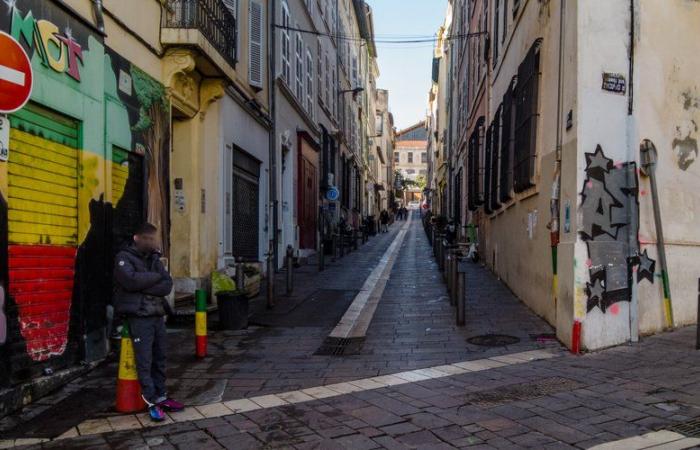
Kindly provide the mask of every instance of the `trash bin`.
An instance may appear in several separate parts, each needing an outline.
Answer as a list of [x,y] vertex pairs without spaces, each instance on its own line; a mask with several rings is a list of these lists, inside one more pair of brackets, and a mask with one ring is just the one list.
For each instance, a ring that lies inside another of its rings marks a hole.
[[248,328],[248,321],[249,301],[244,291],[222,291],[216,294],[218,304],[219,318],[219,325],[222,330],[239,330]]

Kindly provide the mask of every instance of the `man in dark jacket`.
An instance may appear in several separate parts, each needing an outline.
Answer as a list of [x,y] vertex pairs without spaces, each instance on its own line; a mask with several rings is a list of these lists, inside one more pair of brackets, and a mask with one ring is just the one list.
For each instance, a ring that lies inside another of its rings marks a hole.
[[166,379],[165,365],[166,359],[166,329],[164,320],[166,315],[172,311],[165,297],[171,292],[173,285],[172,279],[160,260],[160,255],[157,249],[157,227],[147,223],[139,227],[133,238],[133,242],[116,255],[114,274],[115,288],[114,305],[116,314],[124,318],[128,324],[133,344],[136,363],[136,367],[143,398],[148,406],[150,418],[155,421],[165,420],[163,409],[170,411],[178,411],[183,409],[183,405],[167,396],[165,383]]

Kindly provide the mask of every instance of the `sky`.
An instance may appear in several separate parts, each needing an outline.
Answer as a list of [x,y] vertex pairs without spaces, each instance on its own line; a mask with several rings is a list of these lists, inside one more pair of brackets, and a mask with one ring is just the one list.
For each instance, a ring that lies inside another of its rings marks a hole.
[[[394,116],[395,126],[400,130],[424,119],[427,111],[427,99],[431,81],[433,43],[411,43],[391,44],[377,42],[377,48],[380,74],[378,87],[389,90],[390,109]],[[440,25],[444,22],[447,0],[366,0],[373,10],[375,34],[375,40],[398,37],[435,36]]]

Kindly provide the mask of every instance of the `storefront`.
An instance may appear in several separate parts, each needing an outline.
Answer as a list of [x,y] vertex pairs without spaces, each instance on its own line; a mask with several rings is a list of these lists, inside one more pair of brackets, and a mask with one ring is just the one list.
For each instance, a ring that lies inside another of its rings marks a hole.
[[105,46],[102,34],[59,3],[35,0],[0,3],[0,30],[12,36],[25,50],[32,61],[33,89],[28,105],[8,117],[11,125],[8,160],[0,162],[0,315],[0,356],[3,366],[9,368],[0,379],[0,389],[85,361],[101,360],[107,352],[106,309],[111,296],[111,262],[116,248],[127,240],[140,221],[149,220],[161,228],[163,250],[167,253],[167,209],[168,149],[170,144],[169,105],[163,85]]

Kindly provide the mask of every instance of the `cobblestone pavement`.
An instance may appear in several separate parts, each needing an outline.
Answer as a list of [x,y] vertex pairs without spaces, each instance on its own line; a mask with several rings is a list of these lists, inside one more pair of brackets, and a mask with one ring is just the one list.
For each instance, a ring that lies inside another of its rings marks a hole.
[[[255,326],[244,332],[218,332],[211,334],[211,356],[203,361],[194,361],[191,332],[173,333],[173,391],[192,394],[187,397],[189,405],[209,404],[162,426],[93,434],[37,444],[35,448],[275,448],[322,449],[425,448],[583,448],[640,435],[700,416],[700,352],[693,351],[694,329],[687,328],[642,340],[639,344],[581,356],[567,355],[556,343],[541,343],[530,336],[553,331],[512,296],[487,270],[471,265],[467,326],[455,327],[453,312],[419,220],[413,221],[359,354],[342,357],[313,355],[397,232],[381,235],[319,275],[307,267],[298,276],[298,296],[289,300],[285,313],[258,311],[252,319],[268,326]],[[362,389],[326,398],[318,388],[279,407],[279,397],[271,396],[268,404],[235,414],[218,403],[345,382],[429,367],[435,368],[400,384],[356,382]],[[22,415],[4,419],[0,440],[12,437],[54,437],[78,423],[67,421],[48,435],[27,424],[42,422],[46,430],[62,414],[53,406],[32,415],[31,408]],[[467,338],[488,333],[504,333],[521,339],[509,347],[479,347],[466,342]],[[112,394],[105,380],[115,380],[108,365],[80,381],[83,389],[95,385],[111,400]],[[518,355],[541,348],[558,357],[528,361]],[[113,414],[100,410],[89,417],[104,418]],[[120,429],[114,416],[111,429]]]

